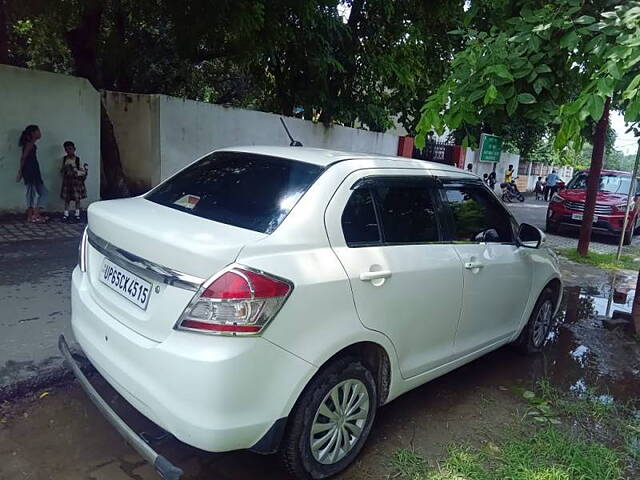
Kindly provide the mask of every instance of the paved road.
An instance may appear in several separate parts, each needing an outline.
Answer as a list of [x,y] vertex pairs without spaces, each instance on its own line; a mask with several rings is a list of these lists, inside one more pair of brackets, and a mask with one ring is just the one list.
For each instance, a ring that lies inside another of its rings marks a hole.
[[[527,196],[524,203],[515,203],[505,204],[520,223],[528,223],[536,226],[544,231],[548,203],[543,201],[536,200],[532,197]],[[577,246],[578,236],[578,230],[564,229],[557,235],[547,234],[547,244],[553,248],[573,248]],[[618,239],[614,237],[600,234],[593,234],[590,250],[602,253],[610,253],[616,251],[618,244]],[[640,246],[640,236],[636,235],[633,240],[632,245],[636,246]]]
[[77,261],[78,238],[47,241],[0,242],[0,300],[2,307],[0,311],[0,400],[19,391],[50,383],[60,377],[63,372],[61,359],[56,348],[57,337],[62,332],[69,336],[70,301],[69,296],[71,272]]

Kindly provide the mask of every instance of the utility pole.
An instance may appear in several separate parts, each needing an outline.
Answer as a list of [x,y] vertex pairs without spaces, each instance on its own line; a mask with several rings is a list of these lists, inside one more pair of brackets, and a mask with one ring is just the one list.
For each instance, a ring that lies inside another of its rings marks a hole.
[[[640,272],[639,272],[637,281],[631,315],[632,319],[632,325],[636,334],[640,334]],[[634,170],[634,178],[635,180],[635,175],[638,169],[638,164],[640,160],[640,139],[639,137]],[[627,213],[630,207],[627,204]],[[620,256],[620,248],[618,254],[618,259]]]
[[[629,187],[629,191],[627,197],[627,203],[625,211],[625,215],[623,223],[623,227],[620,238],[617,253],[616,259],[620,260],[624,238],[628,222],[629,213],[631,208],[632,198],[635,198],[636,192],[638,188],[636,184],[636,179],[638,171],[638,166],[640,158],[640,138],[638,144],[634,167]],[[631,235],[633,235],[633,231],[634,225],[631,228]]]

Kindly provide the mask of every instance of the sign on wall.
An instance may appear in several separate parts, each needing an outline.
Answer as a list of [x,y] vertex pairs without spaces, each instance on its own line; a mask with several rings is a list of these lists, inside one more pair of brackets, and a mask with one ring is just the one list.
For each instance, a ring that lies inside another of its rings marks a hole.
[[480,147],[479,162],[486,162],[497,163],[500,161],[503,139],[497,136],[488,134],[481,134],[480,143]]

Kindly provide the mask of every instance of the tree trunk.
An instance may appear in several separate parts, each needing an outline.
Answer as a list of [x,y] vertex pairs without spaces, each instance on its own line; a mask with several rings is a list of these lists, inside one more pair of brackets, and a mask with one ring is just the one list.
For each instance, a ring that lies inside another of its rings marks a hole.
[[100,140],[100,145],[102,165],[101,180],[101,198],[108,199],[126,197],[130,194],[122,167],[117,140],[115,136],[114,128],[106,110],[104,103],[101,100],[100,125],[101,129]]
[[593,222],[594,213],[599,186],[600,176],[602,169],[607,127],[609,120],[610,103],[611,99],[607,96],[602,116],[596,126],[592,156],[587,184],[587,192],[577,251],[582,257],[588,254]]
[[6,0],[0,0],[0,64],[9,64],[9,38],[8,33],[9,29],[8,22],[9,21],[8,17]]
[[[74,62],[74,74],[88,79],[93,86],[98,90],[102,87],[97,60],[98,43],[104,7],[102,0],[89,0],[85,2],[79,26],[68,31],[65,36]],[[101,100],[100,126],[101,176],[101,197],[106,198],[114,198],[128,196],[129,192],[122,167],[118,146],[113,127],[103,102]]]
[[88,79],[95,89],[101,89],[101,85],[98,73],[97,54],[98,42],[103,11],[103,3],[99,0],[90,0],[85,3],[80,23],[77,27],[67,31],[65,37],[72,56],[74,61],[74,71],[75,75]]

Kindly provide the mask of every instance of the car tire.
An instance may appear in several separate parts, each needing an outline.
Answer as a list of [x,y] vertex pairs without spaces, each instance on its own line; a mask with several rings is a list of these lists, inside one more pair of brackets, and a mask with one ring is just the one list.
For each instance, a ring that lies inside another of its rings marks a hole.
[[631,244],[633,235],[633,230],[631,230],[624,233],[623,241],[623,245],[627,246]]
[[514,347],[523,354],[532,354],[539,353],[543,348],[552,326],[555,309],[556,298],[551,288],[548,287],[543,290],[536,303],[528,321],[518,337],[513,343]]
[[[358,455],[368,437],[375,418],[378,400],[376,384],[372,372],[359,360],[352,357],[343,357],[332,362],[321,370],[311,381],[298,400],[290,416],[279,452],[280,460],[291,475],[300,479],[323,479],[333,476],[348,467]],[[352,421],[348,421],[349,416],[343,415],[344,407],[350,408]],[[334,421],[328,414],[336,415]],[[335,397],[338,401],[338,406],[333,402]],[[314,440],[316,447],[311,446]],[[317,431],[312,434],[312,428]]]
[[558,229],[558,225],[548,219],[547,218],[545,229],[546,233],[550,233],[553,234],[557,233]]

